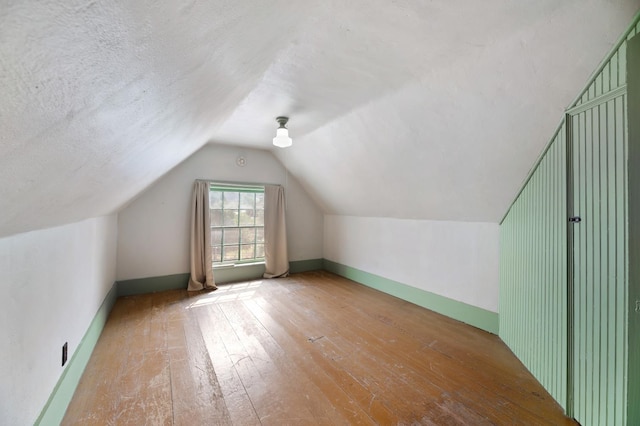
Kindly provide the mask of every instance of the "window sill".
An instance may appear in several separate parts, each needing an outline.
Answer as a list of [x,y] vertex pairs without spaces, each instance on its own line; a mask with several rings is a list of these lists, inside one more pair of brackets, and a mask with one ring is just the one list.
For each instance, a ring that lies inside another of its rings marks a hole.
[[243,263],[235,264],[213,265],[213,269],[215,270],[222,269],[227,269],[240,268],[248,266],[252,266],[263,265],[265,264],[265,261],[259,261],[255,262]]

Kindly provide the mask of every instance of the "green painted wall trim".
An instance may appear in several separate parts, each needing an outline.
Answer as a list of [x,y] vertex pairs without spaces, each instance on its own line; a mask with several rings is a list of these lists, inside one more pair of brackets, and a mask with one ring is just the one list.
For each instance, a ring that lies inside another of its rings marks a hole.
[[476,327],[494,334],[498,334],[499,314],[423,290],[341,264],[325,259],[323,263],[326,270],[378,290],[452,318]]
[[156,292],[177,289],[186,289],[189,278],[189,273],[184,273],[172,275],[118,281],[117,289],[117,297]]
[[[178,289],[186,289],[189,278],[189,273],[183,273],[170,275],[118,281],[118,296],[126,296]],[[261,278],[265,269],[263,264],[251,264],[242,266],[214,269],[215,282],[219,284],[229,283]],[[323,269],[323,259],[311,259],[307,260],[295,261],[290,262],[290,269],[291,273],[297,273]]]
[[68,363],[49,398],[36,421],[34,425],[53,425],[60,424],[71,400],[81,377],[113,307],[117,297],[117,284],[115,282],[93,319],[86,332]]
[[310,271],[320,270],[324,269],[323,263],[323,259],[322,258],[318,259],[311,259],[307,260],[295,261],[290,262],[290,273],[298,273]]
[[214,270],[214,276],[216,284],[223,284],[258,279],[262,278],[265,270],[265,266],[262,262],[261,264],[253,264],[217,269]]

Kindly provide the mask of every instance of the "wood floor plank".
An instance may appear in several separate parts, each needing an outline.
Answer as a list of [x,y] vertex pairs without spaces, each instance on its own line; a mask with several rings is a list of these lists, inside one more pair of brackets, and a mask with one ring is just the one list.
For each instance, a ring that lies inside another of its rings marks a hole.
[[[362,296],[363,303],[356,308],[361,315],[356,315],[351,318],[364,328],[368,323],[367,319],[381,315],[384,319],[383,324],[389,325],[401,332],[391,334],[400,338],[409,335],[422,345],[420,352],[429,353],[433,350],[440,352],[445,356],[458,362],[460,371],[472,370],[468,372],[477,375],[479,379],[476,383],[490,382],[492,378],[497,379],[500,384],[497,394],[504,400],[500,402],[500,406],[508,406],[515,395],[519,395],[531,413],[546,413],[540,407],[554,402],[546,392],[528,391],[532,386],[539,387],[539,385],[507,348],[500,344],[503,350],[499,351],[493,349],[492,356],[485,355],[485,348],[495,347],[495,342],[500,340],[497,337],[477,330],[470,336],[476,339],[469,339],[467,331],[474,328],[466,326],[460,327],[461,323],[453,324],[461,329],[462,333],[456,333],[457,339],[435,338],[439,335],[445,337],[452,333],[438,328],[434,338],[429,336],[426,340],[414,332],[420,330],[421,322],[415,323],[413,327],[409,329],[398,328],[398,319],[406,318],[405,323],[416,318],[420,319],[422,313],[434,314],[415,306],[407,306],[399,312],[386,312],[386,314],[396,316],[396,320],[390,319],[384,315],[384,306],[375,306],[377,299],[368,300]],[[339,293],[339,289],[310,284],[309,287],[316,291]],[[473,357],[468,357],[470,343],[474,347]],[[513,383],[513,371],[522,372],[517,377],[517,381]],[[365,310],[372,308],[378,310],[375,316]],[[546,420],[552,422],[558,422],[559,418],[555,417]],[[437,328],[438,324],[432,321],[430,329]],[[441,317],[444,323],[451,322],[449,318]],[[368,293],[374,296],[376,292],[369,289]],[[384,327],[379,327],[380,331],[385,331]],[[402,355],[408,351],[400,351]],[[408,354],[415,355],[412,350]],[[494,368],[485,368],[490,365]],[[512,383],[511,387],[505,384]],[[384,345],[384,339],[380,341]]]
[[[280,346],[262,324],[242,302],[221,305],[222,309],[229,321],[233,325],[237,335],[244,342],[253,342],[252,353],[263,353],[270,361],[272,365],[272,375],[285,386],[290,388],[290,396],[287,400],[287,405],[300,409],[305,408],[304,412],[295,413],[295,418],[307,418],[310,423],[316,421],[321,423],[338,424],[342,421],[331,402],[316,388],[314,383],[310,380],[305,371],[300,369],[289,354]],[[293,376],[297,380],[290,380]]]
[[172,398],[173,404],[173,423],[177,425],[222,424],[229,421],[229,415],[219,383],[199,326],[196,317],[187,310],[182,310],[182,316],[172,318],[167,324],[169,350]]
[[[297,311],[300,317],[306,317],[309,321],[313,321],[325,337],[314,343],[319,346],[325,348],[325,352],[330,353],[364,386],[372,393],[369,401],[359,401],[370,404],[377,399],[393,410],[393,423],[404,422],[410,423],[419,421],[425,411],[425,406],[429,405],[431,411],[440,410],[440,401],[446,393],[444,388],[418,374],[412,374],[412,370],[405,365],[397,362],[402,353],[407,351],[406,347],[396,347],[393,352],[386,351],[381,343],[365,329],[355,328],[353,323],[346,327],[339,311],[328,308],[322,312],[313,312],[298,303],[293,303],[290,309]],[[374,371],[365,367],[373,364],[378,368]],[[340,351],[348,347],[347,355],[340,355]],[[475,414],[475,422],[482,420],[482,416]],[[467,406],[466,410],[470,416],[473,410]],[[278,298],[272,298],[271,303],[278,303]],[[395,394],[401,396],[394,399]],[[284,308],[279,306],[279,310]]]
[[260,424],[259,418],[234,365],[234,359],[227,349],[221,334],[222,328],[217,326],[222,319],[215,310],[206,308],[207,309],[197,309],[195,313],[197,317],[208,353],[217,376],[218,381],[229,415],[229,424],[240,425],[251,425]]
[[[341,309],[337,309],[326,320],[334,323],[334,327],[339,327],[343,321],[350,320],[351,327],[345,330],[350,333],[346,338],[353,339],[365,336],[376,342],[373,350],[368,352],[375,357],[375,362],[381,363],[388,362],[390,367],[400,358],[410,377],[417,378],[419,372],[426,368],[439,373],[433,376],[436,386],[440,389],[445,390],[454,386],[460,389],[458,398],[467,400],[470,408],[476,404],[473,396],[479,394],[486,394],[489,389],[482,385],[491,379],[484,368],[475,368],[470,362],[460,363],[454,368],[447,368],[451,363],[450,356],[437,351],[433,351],[429,346],[423,346],[421,342],[406,335],[398,333],[386,323],[380,323],[375,327],[371,327],[371,323],[362,315],[353,315]],[[518,393],[521,387],[507,389],[500,387],[487,394],[494,396],[484,403],[489,407],[499,407],[499,411],[508,415],[513,405],[511,399],[514,392]],[[538,414],[538,398],[527,398],[523,401],[533,404],[526,404],[529,413],[521,412],[520,407],[516,408],[523,420],[535,423],[553,420],[540,418]],[[323,292],[318,286],[309,286],[309,292]],[[441,340],[451,341],[446,335]],[[393,358],[387,359],[389,353],[393,353]],[[478,380],[468,380],[475,376]],[[375,329],[375,333],[369,331]],[[412,387],[418,385],[414,383]]]
[[293,275],[287,278],[222,285],[216,292],[188,293],[182,290],[121,298],[117,301],[66,414],[63,424],[255,425],[310,424],[421,424],[430,425],[536,424],[574,424],[496,336],[324,271]]
[[316,362],[311,355],[307,345],[300,345],[301,341],[308,341],[304,335],[296,330],[292,330],[284,324],[265,312],[254,300],[245,301],[248,310],[263,324],[270,334],[287,352],[292,361],[305,373],[309,380],[333,405],[333,409],[339,414],[343,421],[337,421],[333,424],[348,424],[367,425],[374,424],[373,420],[361,409],[356,405],[354,400],[335,382],[327,372],[329,368],[326,362]]
[[[409,334],[413,338],[424,343],[424,350],[433,349],[472,369],[481,376],[478,383],[492,382],[501,389],[501,394],[505,399],[515,398],[518,404],[543,417],[546,422],[553,424],[574,424],[573,421],[563,416],[558,405],[503,343],[495,336],[413,305],[395,298],[397,304],[406,305],[403,309],[386,312],[392,319],[384,316],[386,323],[391,323],[401,331],[401,335]],[[378,301],[375,290],[368,289],[363,293],[358,292],[363,303],[358,305],[358,309],[370,306]],[[440,317],[439,321],[430,321],[430,328],[424,328],[424,321],[433,316]],[[450,335],[453,330],[459,339],[443,339],[437,337]],[[544,409],[550,405],[555,405],[559,409],[550,411]],[[313,288],[328,291],[326,286],[312,286]],[[330,281],[342,282],[329,273]],[[433,335],[425,341],[420,334],[424,334]],[[439,323],[447,324],[447,328],[442,328]],[[348,290],[353,290],[353,286],[348,286]],[[435,329],[436,335],[430,332]],[[368,317],[374,317],[369,312]],[[322,276],[327,273],[319,272]]]
[[[375,393],[364,384],[362,380],[342,365],[339,360],[350,357],[353,350],[349,344],[347,348],[340,348],[334,345],[327,339],[328,343],[326,347],[318,345],[312,346],[310,350],[311,359],[325,371],[338,385],[342,389],[347,391],[353,402],[376,422],[387,424],[396,418],[386,405],[379,399],[375,398]],[[263,298],[255,298],[256,302],[270,314],[276,316],[284,324],[288,324],[299,329],[294,334],[298,343],[313,341],[324,335],[318,333],[317,329],[308,326],[308,323],[291,311],[281,310],[277,298],[269,298],[269,303]],[[278,312],[286,312],[285,316],[280,316]]]

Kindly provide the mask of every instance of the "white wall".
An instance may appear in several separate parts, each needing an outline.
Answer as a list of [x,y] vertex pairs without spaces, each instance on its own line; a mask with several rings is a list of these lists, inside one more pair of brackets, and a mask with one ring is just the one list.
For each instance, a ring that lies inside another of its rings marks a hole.
[[[285,188],[289,256],[291,261],[322,258],[323,214],[294,178],[288,175],[280,162],[268,151],[241,148],[219,145],[207,145],[163,177],[118,214],[118,230],[117,279],[122,280],[185,273],[189,271],[189,242],[190,208],[194,179],[203,179],[241,182],[283,184]],[[239,155],[243,155],[248,163],[243,167],[237,166],[236,160]]]
[[21,425],[33,424],[45,405],[64,369],[61,365],[61,349],[64,342],[69,342],[69,360],[115,281],[117,219],[114,215],[91,219],[68,225],[20,234],[0,239],[0,340],[2,347],[0,351],[0,424]]
[[499,225],[494,223],[482,223],[412,220],[326,215],[324,225],[324,258],[430,292],[495,312],[498,310],[499,248]]

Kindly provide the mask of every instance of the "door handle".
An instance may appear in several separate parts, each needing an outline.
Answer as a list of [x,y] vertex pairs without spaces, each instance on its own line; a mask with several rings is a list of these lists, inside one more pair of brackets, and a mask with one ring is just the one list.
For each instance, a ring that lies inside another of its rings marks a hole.
[[581,218],[578,216],[574,216],[569,218],[569,222],[573,223],[577,223],[581,222]]

